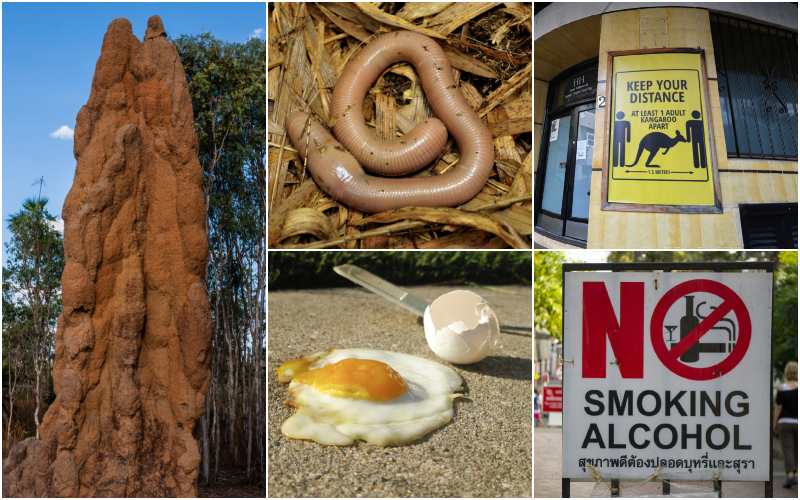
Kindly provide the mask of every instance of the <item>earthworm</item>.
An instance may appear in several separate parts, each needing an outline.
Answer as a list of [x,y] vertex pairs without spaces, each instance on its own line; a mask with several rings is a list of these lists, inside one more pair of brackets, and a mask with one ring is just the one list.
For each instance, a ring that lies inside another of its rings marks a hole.
[[[376,212],[410,206],[453,206],[471,199],[484,185],[490,174],[494,159],[493,143],[489,131],[456,88],[449,62],[443,51],[431,38],[411,32],[399,31],[380,36],[361,51],[357,59],[351,60],[344,69],[333,93],[332,113],[335,120],[334,131],[341,144],[313,118],[307,128],[308,114],[297,111],[287,117],[286,126],[290,139],[307,163],[308,170],[319,186],[335,199],[363,211]],[[445,123],[459,146],[460,158],[458,165],[442,176],[390,179],[367,175],[361,167],[382,175],[400,175],[428,165],[439,153],[446,141],[447,130],[439,119],[431,118],[418,125],[401,139],[381,140],[366,128],[361,111],[366,92],[382,71],[391,64],[404,60],[413,63],[419,74],[429,102],[439,117]]]

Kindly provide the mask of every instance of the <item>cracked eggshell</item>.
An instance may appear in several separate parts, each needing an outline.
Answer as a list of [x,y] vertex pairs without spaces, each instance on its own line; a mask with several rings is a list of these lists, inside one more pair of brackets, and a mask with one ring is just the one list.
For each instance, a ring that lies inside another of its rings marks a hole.
[[425,311],[423,321],[427,342],[435,354],[451,363],[466,364],[478,362],[493,352],[499,338],[499,323],[495,314],[486,301],[471,291],[457,290],[441,296],[434,301]]

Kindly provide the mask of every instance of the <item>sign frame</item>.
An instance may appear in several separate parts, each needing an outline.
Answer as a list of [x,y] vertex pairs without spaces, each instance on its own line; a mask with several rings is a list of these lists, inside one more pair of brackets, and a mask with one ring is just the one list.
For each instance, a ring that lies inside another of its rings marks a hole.
[[[608,271],[615,272],[634,271],[660,271],[664,272],[681,271],[700,271],[715,272],[752,270],[756,271],[761,270],[772,275],[774,283],[775,262],[684,262],[682,263],[608,263],[604,264],[590,263],[568,263],[562,264],[562,318],[564,313],[565,293],[564,286],[566,273],[584,271]],[[571,478],[562,476],[562,498],[570,498],[570,482],[592,482],[593,478]],[[772,430],[772,424],[774,417],[774,406],[770,402],[768,428],[765,433],[769,443],[769,457],[773,455]],[[772,478],[773,474],[773,466],[771,458],[769,464],[769,476],[770,480],[764,481],[765,498],[773,498]],[[670,490],[670,479],[662,480],[662,490],[664,494],[668,494]],[[568,390],[568,378],[564,372],[562,384],[562,395]],[[770,341],[770,368],[774,358],[774,346]],[[770,318],[770,339],[774,338],[774,322]],[[611,479],[611,486],[619,489],[619,479]],[[772,394],[772,382],[770,377],[767,389]],[[566,351],[566,339],[562,338],[562,344]],[[774,284],[772,291],[772,303],[774,307]],[[682,482],[701,481],[705,480],[682,480]],[[576,360],[564,360],[564,362],[573,363]],[[645,332],[646,337],[650,336],[649,332]],[[717,481],[719,485],[721,489],[721,481]]]
[[[657,48],[608,52],[605,90],[607,105],[605,109],[604,130],[606,136],[603,142],[602,177],[601,188],[601,211],[611,211],[661,213],[712,213],[719,214],[723,213],[715,137],[709,102],[710,96],[705,51],[701,49],[681,48]],[[613,58],[619,56],[656,54],[659,53],[676,53],[699,54],[701,63],[701,92],[705,92],[704,111],[707,121],[709,148],[708,152],[714,196],[714,205],[655,205],[636,203],[609,202],[608,193],[610,177],[609,168],[609,151],[611,115],[615,105],[612,98]]]

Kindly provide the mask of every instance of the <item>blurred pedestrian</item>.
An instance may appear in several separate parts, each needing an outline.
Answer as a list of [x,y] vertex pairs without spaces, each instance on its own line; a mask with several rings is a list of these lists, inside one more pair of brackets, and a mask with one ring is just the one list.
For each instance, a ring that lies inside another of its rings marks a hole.
[[773,430],[779,434],[787,474],[787,478],[783,485],[785,489],[797,484],[798,419],[798,363],[793,361],[786,364],[784,374],[786,382],[779,387],[775,400],[774,421]]
[[541,427],[545,427],[545,425],[542,418],[541,413],[539,402],[539,396],[538,389],[534,389],[534,417],[539,423]]

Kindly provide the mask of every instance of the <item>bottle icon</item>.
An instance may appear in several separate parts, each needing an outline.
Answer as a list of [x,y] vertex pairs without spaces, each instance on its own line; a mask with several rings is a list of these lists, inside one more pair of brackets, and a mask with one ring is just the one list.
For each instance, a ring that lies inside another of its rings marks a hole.
[[[694,315],[694,296],[688,295],[685,296],[686,302],[686,315],[680,319],[679,325],[680,327],[680,338],[682,340],[692,332],[692,330],[698,326],[700,322],[699,318]],[[680,356],[680,360],[684,362],[697,362],[699,359],[699,350],[698,344],[696,341],[685,353]]]

